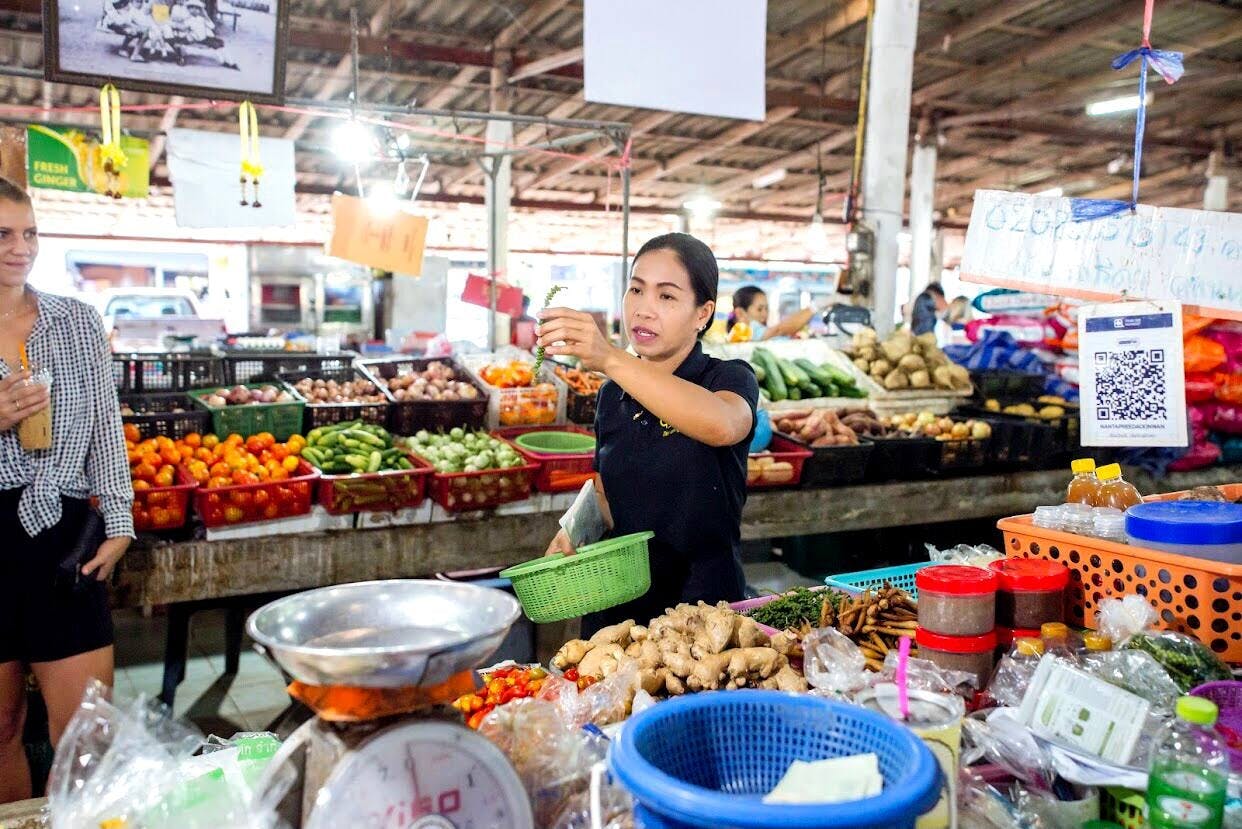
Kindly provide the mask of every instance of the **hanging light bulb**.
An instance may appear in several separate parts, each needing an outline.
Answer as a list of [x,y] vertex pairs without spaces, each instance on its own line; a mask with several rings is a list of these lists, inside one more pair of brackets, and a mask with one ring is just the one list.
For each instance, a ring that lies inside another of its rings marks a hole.
[[827,253],[829,244],[827,231],[821,211],[817,208],[805,232],[805,246],[812,257],[821,257]]
[[347,162],[356,163],[363,161],[372,157],[375,153],[376,139],[372,131],[362,124],[351,118],[338,125],[332,135],[332,149],[336,155]]

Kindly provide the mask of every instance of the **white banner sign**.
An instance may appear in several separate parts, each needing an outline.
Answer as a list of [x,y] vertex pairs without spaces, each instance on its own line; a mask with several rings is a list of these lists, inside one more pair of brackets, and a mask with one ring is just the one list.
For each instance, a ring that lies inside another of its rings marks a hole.
[[1137,210],[1102,219],[1075,222],[1071,215],[1072,199],[983,190],[976,193],[961,266],[963,280],[1083,299],[1106,300],[1121,298],[1180,301],[1191,312],[1209,316],[1242,319],[1242,214],[1137,205]]
[[763,121],[766,109],[766,64],[767,0],[586,0],[583,13],[584,95],[587,101],[659,110]]
[[1181,307],[1177,302],[1128,302],[1081,307],[1078,319],[1081,422],[1081,438],[1084,446],[1181,447],[1189,445],[1186,410]]
[[[285,139],[264,137],[260,139],[260,158],[264,171],[258,193],[260,206],[242,205],[242,187],[240,181],[240,147],[238,133],[214,132],[174,128],[168,133],[167,152],[169,171],[174,187],[174,205],[177,226],[191,228],[264,227],[293,225],[296,221],[294,142]],[[253,191],[248,188],[247,200],[253,199]]]

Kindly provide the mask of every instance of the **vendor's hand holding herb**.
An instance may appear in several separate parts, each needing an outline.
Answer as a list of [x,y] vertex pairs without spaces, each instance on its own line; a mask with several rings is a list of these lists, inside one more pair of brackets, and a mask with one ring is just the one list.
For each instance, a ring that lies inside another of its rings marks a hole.
[[548,356],[572,356],[580,359],[582,368],[607,373],[610,362],[623,351],[610,343],[599,327],[594,317],[586,313],[563,307],[552,307],[541,312],[538,345],[544,347]]

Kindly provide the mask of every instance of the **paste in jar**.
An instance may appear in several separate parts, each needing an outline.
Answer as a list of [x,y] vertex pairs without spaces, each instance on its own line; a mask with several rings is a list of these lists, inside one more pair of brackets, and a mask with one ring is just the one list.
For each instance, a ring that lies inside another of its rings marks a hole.
[[996,624],[1010,628],[1037,629],[1047,622],[1063,622],[1065,618],[1065,599],[1069,581],[1069,570],[1059,562],[1026,558],[1008,558],[991,562],[989,566],[998,576],[999,582],[996,605]]
[[918,603],[918,622],[920,627],[937,634],[949,636],[976,636],[991,632],[995,625],[998,576],[990,570],[963,565],[936,565],[919,570],[916,575],[916,584],[919,592]]
[[920,628],[916,635],[920,658],[927,659],[943,669],[970,673],[976,688],[982,689],[986,687],[994,666],[994,653],[997,641],[994,631],[981,636],[963,637],[943,636]]

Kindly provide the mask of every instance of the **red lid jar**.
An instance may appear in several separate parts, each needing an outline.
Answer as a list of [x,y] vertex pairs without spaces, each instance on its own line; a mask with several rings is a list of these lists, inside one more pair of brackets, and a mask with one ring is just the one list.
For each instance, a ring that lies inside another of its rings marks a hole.
[[988,567],[998,576],[999,582],[996,609],[996,624],[1010,628],[1037,629],[1046,622],[1065,622],[1065,598],[1070,580],[1069,569],[1059,562],[1029,558],[1007,558],[991,562]]
[[[945,636],[920,628],[916,634],[916,641],[919,647],[919,656],[930,661],[945,670],[962,671],[972,675],[975,688],[985,688],[993,668],[997,638],[994,631],[975,636]],[[920,590],[920,605],[922,599]]]
[[935,565],[916,572],[916,584],[918,591],[918,621],[920,627],[934,634],[957,637],[979,636],[992,632],[995,623],[998,576],[990,570],[964,565]]

